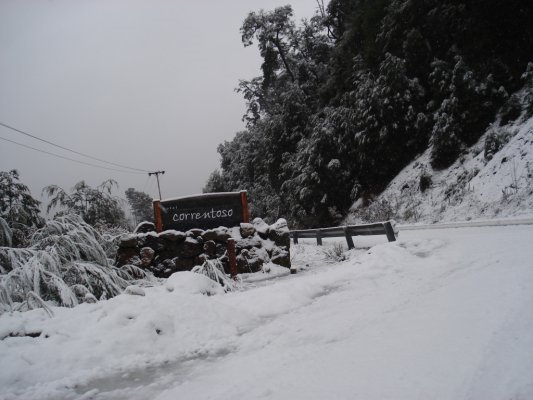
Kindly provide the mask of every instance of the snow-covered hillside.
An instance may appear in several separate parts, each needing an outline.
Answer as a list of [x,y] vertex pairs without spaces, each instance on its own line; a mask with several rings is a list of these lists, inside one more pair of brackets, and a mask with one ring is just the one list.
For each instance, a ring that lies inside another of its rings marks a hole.
[[241,290],[226,294],[214,283],[203,276],[186,272],[174,274],[164,285],[138,290],[95,304],[83,304],[73,308],[54,308],[55,317],[49,318],[43,310],[0,315],[0,399],[8,399],[294,399],[331,399],[392,400],[433,399],[525,400],[533,398],[533,247],[533,226],[402,231],[397,242],[387,243],[384,237],[359,238],[347,261],[333,263],[325,260],[323,250],[310,243],[293,247],[293,262],[301,268],[297,275],[280,274],[278,270],[245,278]]
[[[460,157],[450,168],[440,171],[433,170],[430,165],[429,149],[401,171],[376,200],[373,206],[375,214],[380,216],[384,213],[402,222],[423,222],[428,223],[511,217],[533,217],[533,117],[521,124],[517,125],[511,124],[500,128],[501,135],[510,137],[508,142],[487,161],[484,155],[485,142],[491,133],[490,129],[480,140]],[[356,203],[347,219],[348,223],[361,221],[360,203]]]

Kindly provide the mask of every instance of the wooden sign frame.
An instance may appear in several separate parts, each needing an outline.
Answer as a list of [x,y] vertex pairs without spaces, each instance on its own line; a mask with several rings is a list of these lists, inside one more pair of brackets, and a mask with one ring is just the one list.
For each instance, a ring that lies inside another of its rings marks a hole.
[[[179,198],[153,201],[155,223],[157,232],[170,229],[181,230],[183,231],[195,228],[204,229],[209,229],[227,225],[236,226],[241,222],[250,223],[247,192],[241,191],[239,192],[210,193],[199,195],[183,197]],[[231,213],[231,218],[227,215]],[[204,211],[210,209],[210,211]]]

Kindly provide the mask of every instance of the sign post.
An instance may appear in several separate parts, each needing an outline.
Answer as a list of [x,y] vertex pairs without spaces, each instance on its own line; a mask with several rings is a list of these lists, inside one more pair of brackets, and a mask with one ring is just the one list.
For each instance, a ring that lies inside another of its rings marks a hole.
[[153,201],[154,213],[154,219],[157,233],[162,231],[162,222],[160,204],[160,200],[155,200]]
[[233,238],[229,238],[227,242],[227,251],[230,270],[230,275],[233,280],[235,280],[237,276],[237,267],[236,252],[235,241]]

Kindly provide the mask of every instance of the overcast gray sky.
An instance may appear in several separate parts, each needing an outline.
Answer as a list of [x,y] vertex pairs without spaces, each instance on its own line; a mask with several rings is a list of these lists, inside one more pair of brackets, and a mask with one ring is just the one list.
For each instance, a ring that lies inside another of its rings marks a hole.
[[[216,149],[219,143],[230,139],[244,126],[241,120],[245,104],[241,96],[233,91],[240,79],[260,75],[260,59],[256,47],[243,48],[238,31],[248,12],[292,4],[297,19],[313,16],[316,0],[199,0],[195,1],[169,0],[23,0],[0,0],[0,122],[72,149],[106,160],[141,169],[167,171],[161,180],[163,198],[199,193],[211,171],[218,167],[219,158]],[[117,179],[121,193],[131,186],[157,197],[156,181],[145,174],[128,174],[89,167],[43,154],[0,140],[0,171],[18,169],[23,183],[29,185],[35,197],[41,199],[41,188],[53,183],[67,189],[82,179],[94,186],[109,178]],[[95,162],[31,139],[0,126],[0,137],[87,162]]]

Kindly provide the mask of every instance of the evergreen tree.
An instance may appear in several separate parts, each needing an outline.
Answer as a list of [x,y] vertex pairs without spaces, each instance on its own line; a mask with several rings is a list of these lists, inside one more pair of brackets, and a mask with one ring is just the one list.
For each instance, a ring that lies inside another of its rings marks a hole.
[[20,182],[19,174],[17,170],[6,171],[0,171],[0,216],[5,222],[3,231],[7,231],[9,227],[11,240],[9,240],[14,247],[23,246],[33,230],[40,227],[44,224],[44,219],[41,217],[39,208],[40,202],[33,198],[28,187]]
[[138,191],[133,188],[128,188],[125,192],[126,198],[131,208],[137,223],[144,221],[153,221],[153,200],[151,196],[144,192]]
[[434,122],[432,132],[432,166],[436,168],[444,168],[453,163],[461,151],[468,146],[472,145],[485,131],[494,117],[497,110],[507,97],[507,93],[503,87],[498,87],[491,76],[481,77],[465,63],[463,57],[456,55],[452,64],[441,60],[435,60],[432,64],[432,70],[429,79],[433,94],[433,99],[429,106],[430,111],[434,108]]
[[205,186],[202,191],[205,193],[209,193],[224,192],[228,191],[226,188],[226,182],[219,169],[213,171],[209,177]]

